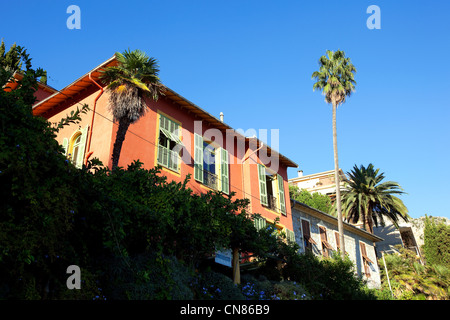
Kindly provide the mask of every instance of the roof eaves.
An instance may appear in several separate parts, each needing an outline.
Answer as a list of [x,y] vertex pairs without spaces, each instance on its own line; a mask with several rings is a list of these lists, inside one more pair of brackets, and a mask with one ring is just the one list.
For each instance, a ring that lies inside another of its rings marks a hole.
[[[193,112],[220,127],[224,130],[232,130],[236,136],[248,139],[240,133],[208,112],[203,109],[179,94],[168,87],[164,86],[167,96],[174,101],[185,106],[191,106]],[[116,59],[115,55],[110,58],[79,78],[60,90],[49,96],[33,106],[33,111],[38,109],[52,100],[56,100],[62,95],[69,98],[64,92],[70,90],[74,87],[79,87],[81,91],[86,86],[78,86],[83,82],[88,82],[84,80],[90,74],[107,65]],[[294,167],[298,167],[298,164],[276,151],[268,147],[268,150],[279,155],[280,159],[289,166]],[[49,110],[44,108],[42,112],[46,112]],[[262,142],[257,138],[258,144]],[[78,90],[74,90],[76,93]]]
[[[64,95],[64,93],[63,92],[75,86],[76,87],[78,83],[85,81],[84,79],[89,76],[90,73],[94,72],[115,60],[115,55],[113,56],[90,71],[77,79],[62,89],[60,90],[56,90],[55,88],[56,92],[55,93],[49,96],[33,106],[33,110],[37,109],[48,102],[49,101],[53,99],[57,96],[60,95]],[[77,86],[80,88],[84,88],[84,86]]]

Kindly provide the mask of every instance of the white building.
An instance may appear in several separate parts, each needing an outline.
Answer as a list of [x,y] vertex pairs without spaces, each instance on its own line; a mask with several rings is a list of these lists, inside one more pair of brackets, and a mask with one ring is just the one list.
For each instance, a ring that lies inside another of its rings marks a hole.
[[[317,192],[325,195],[329,195],[332,200],[334,200],[336,191],[335,174],[333,170],[312,174],[307,175],[303,175],[303,171],[299,169],[298,173],[298,177],[292,178],[288,180],[289,185],[296,186],[300,189],[305,189],[312,193]],[[346,176],[340,168],[340,179],[341,191],[348,180]]]

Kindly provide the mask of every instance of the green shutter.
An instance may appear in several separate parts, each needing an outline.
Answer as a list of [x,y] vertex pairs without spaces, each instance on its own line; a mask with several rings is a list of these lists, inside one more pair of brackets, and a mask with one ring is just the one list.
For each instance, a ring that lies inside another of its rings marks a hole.
[[160,145],[158,145],[158,159],[157,157],[158,164],[159,164],[166,167],[168,166],[168,152],[167,148],[164,147]]
[[288,229],[286,229],[286,235],[288,242],[295,242],[295,233],[292,231]]
[[166,150],[168,151],[169,159],[168,164],[168,168],[174,170],[174,171],[178,171],[179,156],[178,153],[172,150]]
[[160,115],[160,128],[162,128],[166,130],[170,131],[169,128],[169,119],[162,115]]
[[64,138],[63,141],[62,145],[64,149],[64,155],[67,155],[68,148],[69,142],[67,138]]
[[259,164],[258,165],[258,172],[259,182],[260,196],[261,204],[266,205],[267,207],[268,203],[267,193],[266,182],[266,176],[265,167]]
[[228,155],[228,151],[222,148],[220,153],[221,155],[221,164],[220,162],[221,170],[221,191],[227,194],[229,194],[229,174]]
[[277,175],[278,187],[278,191],[280,207],[280,211],[285,215],[286,215],[285,194],[284,196],[284,183],[282,178],[278,173]]
[[[157,163],[174,171],[178,171],[179,163],[179,153],[172,150],[171,151],[169,145],[170,145],[169,141],[165,146],[158,144]],[[169,140],[182,145],[182,143],[178,135],[179,131],[179,125],[173,121],[162,115],[158,115],[160,116],[160,134],[162,134]]]
[[203,182],[203,140],[202,136],[198,135],[199,134],[194,133],[194,179],[200,182]]
[[85,149],[89,126],[86,126],[82,131],[81,136],[78,153],[76,161],[76,166],[77,168],[81,168],[83,166],[84,162],[84,157]]
[[259,231],[260,230],[265,228],[266,226],[266,221],[265,219],[261,217],[258,217],[254,219],[255,228]]

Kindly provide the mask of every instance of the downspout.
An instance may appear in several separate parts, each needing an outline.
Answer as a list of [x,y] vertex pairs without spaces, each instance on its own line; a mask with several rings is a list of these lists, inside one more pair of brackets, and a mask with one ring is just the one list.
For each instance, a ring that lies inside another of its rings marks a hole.
[[100,88],[100,92],[97,96],[94,101],[93,111],[92,115],[91,124],[89,130],[89,134],[88,145],[85,160],[85,165],[87,165],[87,162],[89,158],[93,153],[93,151],[90,151],[90,148],[92,136],[93,126],[95,113],[97,100],[99,99],[103,92],[103,87],[99,85],[96,81],[92,79],[91,75],[91,71],[89,74],[89,79]]

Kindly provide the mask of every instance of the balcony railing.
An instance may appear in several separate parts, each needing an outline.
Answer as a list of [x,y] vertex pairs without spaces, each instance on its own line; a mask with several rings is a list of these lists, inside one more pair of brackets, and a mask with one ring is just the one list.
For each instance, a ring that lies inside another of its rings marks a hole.
[[208,187],[215,190],[218,190],[218,176],[215,174],[205,170],[203,172],[203,184]]

